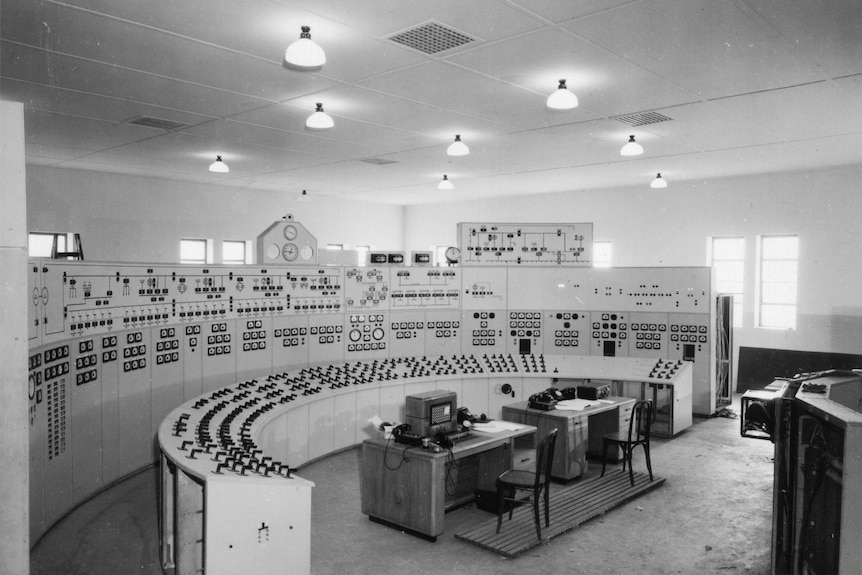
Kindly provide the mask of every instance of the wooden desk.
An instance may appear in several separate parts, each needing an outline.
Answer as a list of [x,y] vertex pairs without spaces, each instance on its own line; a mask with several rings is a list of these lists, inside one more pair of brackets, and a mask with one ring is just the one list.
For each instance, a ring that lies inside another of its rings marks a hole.
[[[593,405],[582,410],[571,410],[555,409],[547,411],[529,408],[527,401],[503,406],[502,413],[504,420],[537,426],[537,437],[543,437],[553,429],[559,429],[552,467],[552,477],[566,481],[582,476],[587,470],[586,456],[588,451],[595,455],[602,455],[602,438],[604,434],[627,429],[635,399],[620,397],[607,397],[604,402],[589,402]],[[620,458],[617,450],[609,453],[609,457]]]
[[495,433],[473,431],[471,437],[458,441],[452,449],[436,453],[421,447],[412,447],[382,438],[367,439],[362,443],[361,484],[361,509],[370,519],[399,528],[433,541],[444,532],[444,515],[447,510],[472,500],[477,490],[494,493],[496,479],[500,473],[515,466],[516,439],[532,439],[529,446],[534,450],[535,427],[524,425],[520,429]]

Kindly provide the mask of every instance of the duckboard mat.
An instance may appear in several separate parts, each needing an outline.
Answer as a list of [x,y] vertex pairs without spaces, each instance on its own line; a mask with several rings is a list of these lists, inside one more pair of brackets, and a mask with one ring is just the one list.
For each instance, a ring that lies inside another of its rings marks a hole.
[[595,477],[582,480],[557,490],[552,489],[550,497],[550,527],[545,527],[543,502],[540,500],[540,515],[542,531],[542,541],[538,537],[535,527],[532,503],[515,507],[512,519],[508,520],[508,513],[504,514],[500,532],[496,533],[497,515],[472,528],[455,534],[457,538],[508,557],[515,557],[545,541],[569,531],[590,519],[603,514],[611,509],[662,485],[666,479],[654,476],[652,482],[647,474],[634,472],[634,487],[631,483],[628,472],[615,470],[602,477]]

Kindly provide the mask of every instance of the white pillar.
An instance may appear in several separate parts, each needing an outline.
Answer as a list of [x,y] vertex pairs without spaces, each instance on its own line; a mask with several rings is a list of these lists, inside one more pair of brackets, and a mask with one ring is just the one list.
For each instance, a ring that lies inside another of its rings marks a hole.
[[29,482],[28,377],[28,273],[28,240],[26,210],[24,116],[22,103],[0,101],[0,271],[0,386],[0,513],[3,523],[0,533],[0,570],[4,573],[29,574]]

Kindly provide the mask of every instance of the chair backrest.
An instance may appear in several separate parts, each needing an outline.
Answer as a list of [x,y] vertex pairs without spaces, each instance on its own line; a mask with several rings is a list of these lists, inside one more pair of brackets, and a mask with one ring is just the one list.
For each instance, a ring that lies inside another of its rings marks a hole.
[[650,436],[650,429],[654,419],[654,411],[652,401],[637,401],[633,408],[631,418],[629,423],[628,438],[628,443],[641,442],[649,442]]
[[553,457],[558,429],[555,428],[546,435],[541,441],[537,450],[537,460],[535,478],[535,487],[538,488],[541,483],[548,484],[550,480]]

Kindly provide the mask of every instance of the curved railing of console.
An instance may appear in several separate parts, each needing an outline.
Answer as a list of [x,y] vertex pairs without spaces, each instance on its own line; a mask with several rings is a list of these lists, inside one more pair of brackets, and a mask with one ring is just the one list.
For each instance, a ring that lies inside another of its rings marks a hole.
[[[160,538],[162,567],[179,575],[205,570],[209,574],[252,570],[257,573],[281,572],[290,564],[292,573],[310,572],[310,508],[312,483],[297,476],[293,471],[314,460],[355,445],[379,432],[367,420],[376,415],[387,421],[403,421],[405,396],[433,389],[455,390],[460,404],[493,418],[500,417],[502,406],[550,386],[557,379],[597,379],[676,387],[675,401],[683,402],[690,426],[691,369],[689,363],[627,358],[577,357],[505,354],[488,356],[409,357],[320,365],[249,380],[205,394],[174,409],[161,424],[158,434],[162,466]],[[501,387],[507,382],[512,391],[504,394]]]

